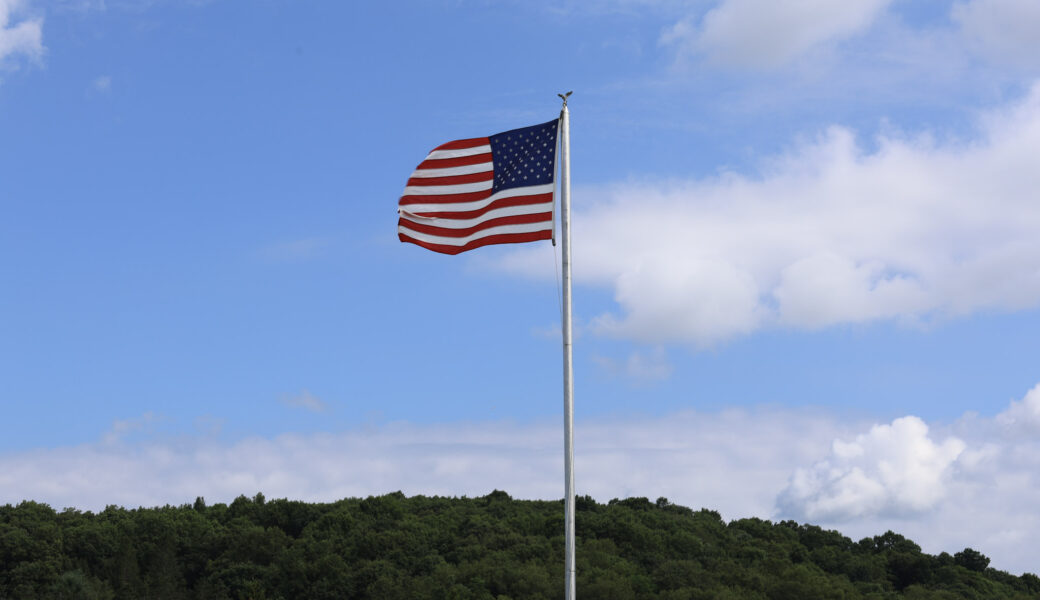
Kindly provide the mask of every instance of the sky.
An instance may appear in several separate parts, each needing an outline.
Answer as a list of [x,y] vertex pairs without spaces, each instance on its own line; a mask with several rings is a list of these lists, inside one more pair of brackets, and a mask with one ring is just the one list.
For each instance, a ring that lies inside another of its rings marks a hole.
[[319,501],[392,492],[477,497],[499,488],[518,498],[562,498],[562,366],[557,251],[548,243],[487,247],[450,258],[396,240],[396,203],[412,170],[435,145],[549,121],[559,113],[558,93],[570,91],[574,277],[576,488],[600,501],[638,495],[717,510],[726,518],[794,519],[834,528],[855,539],[893,529],[935,553],[973,547],[1012,573],[1040,572],[1040,237],[1040,5],[1033,0],[525,0],[434,0],[381,3],[269,0],[0,0],[0,504],[32,500],[85,510],[231,500],[241,494]]

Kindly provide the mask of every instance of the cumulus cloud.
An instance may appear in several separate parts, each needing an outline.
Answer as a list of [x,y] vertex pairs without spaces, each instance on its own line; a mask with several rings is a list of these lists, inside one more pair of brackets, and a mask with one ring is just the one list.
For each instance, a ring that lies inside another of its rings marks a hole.
[[837,437],[827,455],[810,466],[797,467],[777,497],[778,517],[807,520],[840,530],[855,538],[891,528],[919,542],[928,552],[951,551],[970,546],[996,558],[996,567],[1017,572],[1038,570],[1031,557],[1036,555],[1040,521],[1034,507],[1040,504],[1040,384],[991,419],[970,413],[949,426],[928,425],[915,416],[903,417],[885,425],[876,425],[854,438]]
[[[577,491],[603,501],[626,496],[666,497],[679,504],[717,509],[726,517],[796,518],[839,530],[855,539],[893,529],[917,541],[928,553],[955,552],[971,545],[994,559],[994,566],[1014,572],[1037,571],[1033,559],[1040,551],[1040,462],[1039,385],[995,417],[967,415],[953,424],[929,423],[911,415],[886,424],[870,424],[817,410],[777,408],[678,413],[662,417],[579,421],[576,427]],[[322,501],[401,490],[407,494],[482,495],[497,488],[521,498],[552,499],[562,497],[562,434],[558,424],[493,422],[420,425],[401,423],[337,433],[287,434],[271,438],[253,437],[226,444],[211,435],[139,435],[159,418],[149,415],[119,422],[97,444],[0,454],[0,503],[33,499],[51,504],[97,510],[112,503],[131,507],[186,503],[201,495],[212,501],[229,501],[240,494]]]
[[777,2],[773,0],[725,0],[704,14],[698,23],[692,18],[681,21],[669,29],[662,37],[663,43],[677,46],[681,56],[706,56],[712,62],[725,66],[772,68],[788,63],[816,46],[850,37],[868,29],[892,0],[848,0],[841,2],[826,0],[802,0],[791,2]]
[[1040,29],[1040,4],[1032,0],[971,0],[955,4],[951,12],[952,19],[960,25],[962,33],[976,48],[997,61],[1019,67],[1040,68],[1040,38],[1037,34]]
[[841,521],[869,515],[907,515],[920,514],[932,509],[946,496],[946,482],[950,478],[953,463],[965,449],[964,441],[951,437],[938,444],[930,438],[928,426],[918,417],[909,416],[894,420],[890,425],[875,425],[868,433],[860,435],[850,442],[835,440],[830,457],[808,468],[798,468],[779,499],[781,511],[807,521]]
[[[889,319],[917,322],[963,316],[985,310],[1020,310],[1040,305],[1040,202],[1036,201],[1040,178],[1034,159],[1040,152],[1040,87],[1015,103],[979,116],[976,139],[938,141],[931,135],[882,134],[868,151],[849,129],[834,127],[762,163],[760,173],[752,176],[730,172],[702,179],[659,182],[631,182],[576,190],[573,222],[575,278],[581,284],[612,288],[619,308],[592,318],[591,331],[647,343],[684,342],[702,347],[769,327],[809,329]],[[544,275],[542,254],[519,247],[498,264],[501,269]]]
[[1028,436],[1035,436],[1040,437],[1040,385],[1036,385],[1021,401],[1012,401],[1008,409],[997,416],[997,422],[1009,433],[1022,434]]
[[23,0],[0,0],[0,66],[7,64],[10,58],[20,55],[31,60],[38,60],[42,57],[44,50],[42,43],[42,19],[26,19],[16,23],[12,22],[12,15],[24,6]]

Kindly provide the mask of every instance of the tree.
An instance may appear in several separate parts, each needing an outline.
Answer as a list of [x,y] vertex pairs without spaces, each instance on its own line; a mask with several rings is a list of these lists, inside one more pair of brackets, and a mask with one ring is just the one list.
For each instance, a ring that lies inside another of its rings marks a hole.
[[979,552],[969,547],[960,552],[954,553],[954,563],[972,571],[980,572],[984,572],[990,563],[990,559]]

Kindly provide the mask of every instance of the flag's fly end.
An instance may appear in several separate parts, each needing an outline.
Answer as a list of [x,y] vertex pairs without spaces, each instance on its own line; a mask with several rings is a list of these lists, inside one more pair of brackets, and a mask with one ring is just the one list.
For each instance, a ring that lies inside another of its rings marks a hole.
[[553,214],[558,126],[557,119],[542,124],[512,130],[486,137],[452,141],[434,148],[412,174],[399,201],[398,239],[441,253],[456,254],[486,245],[553,239]]

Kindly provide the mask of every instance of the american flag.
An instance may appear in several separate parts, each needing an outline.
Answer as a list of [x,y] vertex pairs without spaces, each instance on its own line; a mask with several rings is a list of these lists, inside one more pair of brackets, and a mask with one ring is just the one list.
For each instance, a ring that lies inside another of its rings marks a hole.
[[399,239],[440,253],[455,254],[486,245],[551,239],[553,227],[554,165],[558,119],[542,124],[513,130],[486,137],[453,141],[437,146],[413,172],[399,201]]

